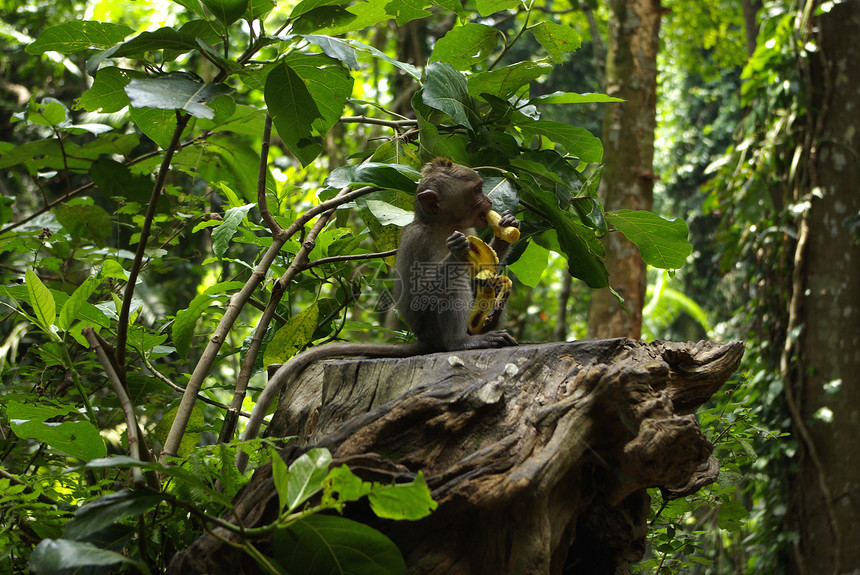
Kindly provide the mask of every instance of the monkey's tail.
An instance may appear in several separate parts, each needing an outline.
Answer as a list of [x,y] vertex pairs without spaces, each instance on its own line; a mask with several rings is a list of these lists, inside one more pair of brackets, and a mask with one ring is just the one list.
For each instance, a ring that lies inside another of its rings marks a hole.
[[[278,396],[287,383],[297,377],[310,365],[319,360],[339,357],[402,358],[429,353],[434,351],[427,345],[419,341],[414,343],[404,344],[333,343],[312,348],[296,355],[280,366],[270,378],[260,394],[248,420],[241,441],[247,441],[257,436],[269,407]],[[248,454],[240,450],[236,456],[236,465],[240,473],[243,473],[248,461]]]

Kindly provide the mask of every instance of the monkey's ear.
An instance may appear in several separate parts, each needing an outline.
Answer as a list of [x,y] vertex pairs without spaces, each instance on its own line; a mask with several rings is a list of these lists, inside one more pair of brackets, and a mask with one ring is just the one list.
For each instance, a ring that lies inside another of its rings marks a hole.
[[435,191],[430,189],[426,189],[416,194],[416,197],[423,211],[429,215],[434,215],[438,213],[440,208],[440,201],[439,194]]

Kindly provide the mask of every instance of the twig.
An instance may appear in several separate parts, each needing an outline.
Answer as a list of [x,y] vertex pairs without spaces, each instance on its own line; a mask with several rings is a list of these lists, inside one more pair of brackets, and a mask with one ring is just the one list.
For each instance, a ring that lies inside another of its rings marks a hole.
[[[83,328],[82,333],[87,340],[91,348],[96,354],[119,401],[125,417],[127,432],[127,438],[130,457],[141,461],[141,446],[146,449],[139,434],[139,429],[134,411],[134,407],[126,391],[124,386],[114,368],[113,363],[106,352],[102,347],[91,327]],[[148,484],[140,468],[135,466],[131,468],[135,487],[139,489]]]
[[361,116],[346,116],[342,117],[337,121],[340,123],[359,123],[373,125],[378,125],[388,127],[395,129],[417,127],[418,123],[417,120],[387,120],[359,115]]
[[384,252],[380,252],[364,254],[353,254],[337,256],[333,256],[312,261],[306,264],[303,269],[306,270],[317,266],[346,261],[362,260],[369,259],[384,258],[397,254],[397,249],[393,249]]
[[115,349],[115,358],[120,380],[124,382],[126,377],[125,369],[126,363],[125,358],[129,318],[135,286],[141,268],[157,207],[158,201],[168,173],[173,156],[179,146],[180,137],[190,118],[190,115],[184,115],[176,111],[177,123],[170,143],[165,152],[153,189],[139,239],[134,261],[130,270],[117,325],[117,337]]

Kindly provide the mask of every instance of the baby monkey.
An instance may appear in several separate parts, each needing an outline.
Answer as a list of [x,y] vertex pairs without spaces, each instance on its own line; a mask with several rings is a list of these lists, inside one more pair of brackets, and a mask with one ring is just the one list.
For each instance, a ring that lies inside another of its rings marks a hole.
[[[469,334],[467,329],[474,298],[474,292],[466,261],[470,246],[466,236],[475,234],[475,228],[488,227],[487,212],[492,208],[491,200],[483,193],[483,179],[473,170],[443,158],[438,158],[424,166],[416,192],[414,221],[403,228],[396,258],[394,291],[395,305],[401,316],[416,336],[417,342],[407,344],[335,343],[312,348],[295,356],[276,370],[261,393],[246,425],[243,441],[256,436],[268,409],[288,380],[316,361],[327,358],[346,356],[381,357],[405,357],[441,351],[499,347],[516,345],[514,338],[505,331],[496,329],[501,314],[497,314],[482,334]],[[509,243],[495,236],[491,244],[501,260],[507,251]],[[498,224],[503,227],[519,227],[519,220],[506,211]],[[241,451],[236,460],[241,473],[244,469],[247,457]]]

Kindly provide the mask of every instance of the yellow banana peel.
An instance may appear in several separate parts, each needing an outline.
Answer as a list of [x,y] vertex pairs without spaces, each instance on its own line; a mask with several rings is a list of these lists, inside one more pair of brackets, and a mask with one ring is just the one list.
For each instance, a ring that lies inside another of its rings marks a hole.
[[467,259],[472,265],[472,273],[475,279],[475,299],[469,320],[468,331],[472,334],[479,334],[489,330],[495,318],[501,313],[512,286],[512,282],[508,277],[497,274],[498,258],[494,250],[479,238],[469,235],[470,250]]

